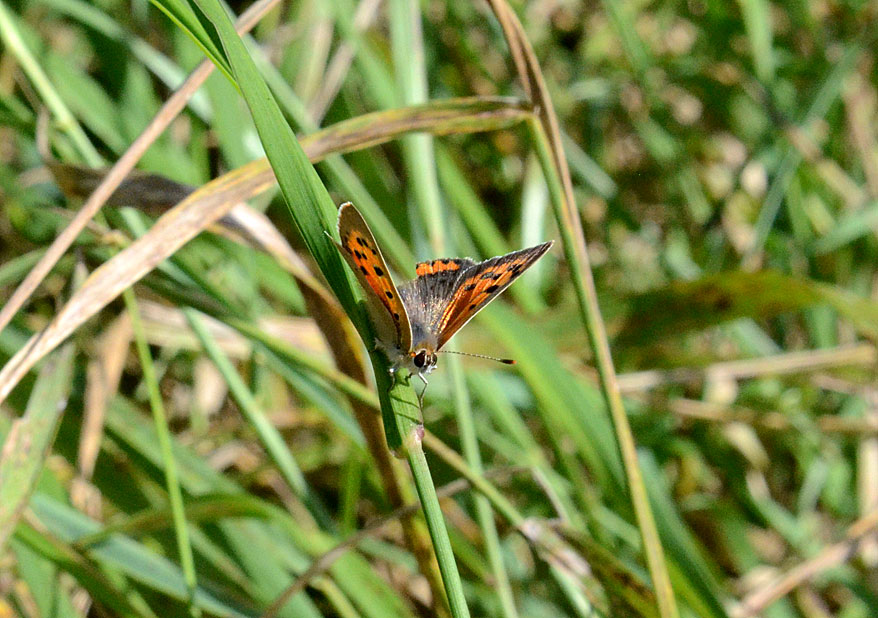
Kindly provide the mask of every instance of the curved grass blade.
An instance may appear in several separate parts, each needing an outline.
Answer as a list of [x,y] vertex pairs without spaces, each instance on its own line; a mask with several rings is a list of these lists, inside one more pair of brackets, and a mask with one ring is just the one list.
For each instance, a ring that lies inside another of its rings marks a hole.
[[[0,403],[4,400],[21,377],[45,354],[56,346],[93,314],[212,223],[218,220],[236,205],[273,185],[274,175],[267,160],[261,158],[198,189],[158,220],[146,234],[95,271],[79,292],[72,297],[44,332],[37,335],[0,370]],[[346,130],[336,127],[303,138],[303,145],[310,158],[317,161],[344,143],[353,150],[358,139],[350,138],[351,132],[372,144],[387,141],[410,130],[413,124],[424,129],[443,131],[451,109],[468,109],[472,115],[469,120],[458,119],[454,123],[458,130],[479,130],[483,127],[495,128],[519,121],[529,115],[516,101],[478,100],[452,100],[437,109],[435,117],[422,107],[369,114],[365,120],[354,119]],[[117,196],[106,180],[99,183],[114,203],[138,203],[141,198],[154,205],[171,203],[186,191],[184,186],[154,175],[139,174],[124,183]],[[58,173],[62,186],[74,195],[85,195],[96,182],[100,172],[76,166],[53,163],[51,168]],[[48,252],[0,312],[11,319],[15,305],[23,302],[29,288],[44,275],[54,262],[58,248],[63,252],[65,240],[50,257]],[[56,244],[72,232],[71,243],[80,230],[73,223],[56,239]],[[324,138],[325,131],[332,131],[338,139],[332,140]],[[380,128],[380,142],[376,138],[376,127]]]
[[178,26],[189,35],[192,39],[204,52],[211,62],[231,80],[231,67],[222,51],[221,46],[214,30],[203,23],[200,12],[194,11],[190,5],[183,0],[156,0],[152,3],[163,12]]

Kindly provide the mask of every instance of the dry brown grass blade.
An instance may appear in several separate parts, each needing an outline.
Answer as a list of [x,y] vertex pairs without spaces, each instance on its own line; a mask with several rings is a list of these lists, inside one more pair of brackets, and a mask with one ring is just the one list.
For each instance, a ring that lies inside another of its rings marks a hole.
[[97,340],[95,352],[88,362],[84,400],[83,419],[77,452],[77,466],[78,476],[74,479],[71,489],[71,500],[75,507],[96,519],[100,519],[102,504],[99,491],[91,482],[103,435],[104,421],[107,407],[111,398],[116,394],[132,337],[131,325],[127,313],[119,316]]
[[643,391],[669,384],[680,383],[688,384],[702,382],[710,378],[742,380],[767,376],[775,376],[824,370],[837,367],[866,366],[874,366],[878,358],[875,346],[870,343],[858,343],[824,349],[800,351],[758,358],[729,361],[717,363],[701,368],[682,368],[667,370],[651,370],[620,375],[618,381],[623,392],[634,392]]
[[860,68],[860,73],[851,76],[848,81],[848,85],[843,94],[848,129],[857,152],[858,158],[862,163],[862,168],[869,194],[873,199],[878,197],[878,153],[874,130],[873,120],[876,112],[876,103],[873,91],[869,86],[869,75],[862,75],[868,71]]
[[558,223],[561,228],[566,256],[576,262],[571,265],[575,286],[579,295],[584,324],[589,334],[599,372],[602,388],[613,423],[628,483],[628,487],[640,533],[643,540],[646,560],[654,586],[660,613],[665,618],[675,618],[679,615],[664,555],[640,469],[634,439],[624,408],[604,324],[602,320],[583,230],[573,191],[572,181],[563,148],[559,124],[539,64],[517,16],[505,0],[487,0],[501,25],[521,81],[533,104],[548,145],[549,154],[561,185],[563,204]]
[[[870,436],[865,436],[858,445],[857,468],[858,500],[860,513],[864,515],[878,508],[878,437],[874,433]],[[874,532],[862,539],[860,547],[860,556],[866,566],[874,569],[878,561],[878,532]],[[864,389],[864,398],[868,407],[865,413],[865,421],[878,425],[878,389],[873,384]]]
[[878,526],[878,508],[850,525],[845,539],[824,549],[816,556],[798,565],[770,582],[765,586],[753,592],[743,599],[739,605],[729,612],[733,618],[746,618],[760,615],[768,606],[819,574],[844,563],[855,555],[864,537],[873,534]]
[[[752,409],[683,398],[675,398],[668,401],[667,406],[669,411],[680,418],[719,423],[740,423],[771,431],[788,431],[797,429],[797,424],[785,414],[778,412],[760,412]],[[852,418],[829,414],[816,416],[812,421],[818,430],[827,434],[832,433],[866,437],[878,435],[878,418],[868,415],[864,418]]]
[[207,184],[160,218],[146,234],[94,271],[54,318],[46,328],[32,337],[0,371],[0,403],[4,400],[22,377],[46,354],[62,342],[78,327],[123,291],[132,285],[208,226],[227,213],[235,205],[272,185],[273,177],[256,172],[259,166],[257,162],[234,171]]
[[[62,231],[39,261],[21,283],[0,311],[0,332],[4,329],[90,221],[120,186],[147,149],[181,111],[191,97],[213,70],[214,65],[207,59],[190,75],[184,83],[163,106],[160,111],[103,178],[69,225]],[[277,4],[279,0],[259,0],[240,16],[237,25],[239,32],[248,32],[267,11]]]
[[[191,329],[183,311],[179,308],[151,301],[147,299],[138,299],[143,321],[146,339],[149,344],[163,348],[170,347],[191,351],[199,351],[203,349],[196,335]],[[309,355],[322,359],[328,359],[329,353],[321,333],[312,319],[303,317],[281,316],[266,316],[258,319],[256,323],[259,329],[267,335],[287,346],[293,347]],[[210,316],[203,316],[204,326],[223,353],[231,359],[242,360],[250,358],[254,351],[253,342],[234,328]]]
[[317,162],[329,154],[350,152],[385,143],[405,134],[416,132],[426,132],[436,135],[442,135],[490,131],[508,128],[532,117],[533,113],[530,105],[518,99],[503,97],[462,97],[443,100],[434,100],[427,104],[369,113],[343,121],[316,132],[301,140],[302,147],[312,162]]
[[133,335],[128,314],[124,313],[119,316],[106,330],[98,340],[94,357],[89,363],[85,394],[84,417],[81,430],[77,458],[77,468],[82,478],[90,480],[93,474],[103,431],[103,422],[109,401],[116,393],[125,363],[129,344]]

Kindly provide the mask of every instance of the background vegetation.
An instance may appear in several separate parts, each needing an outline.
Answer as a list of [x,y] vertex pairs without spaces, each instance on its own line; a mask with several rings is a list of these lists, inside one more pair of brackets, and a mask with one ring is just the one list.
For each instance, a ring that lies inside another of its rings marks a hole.
[[[875,616],[878,606],[878,405],[875,376],[878,148],[874,4],[823,2],[772,4],[760,0],[585,4],[571,0],[513,2],[522,31],[503,2],[305,0],[230,7],[255,14],[244,46],[236,43],[215,1],[0,0],[0,473],[0,616],[259,616],[558,616]],[[515,369],[475,359],[442,358],[425,397],[423,446],[411,418],[413,393],[402,384],[388,398],[385,359],[367,356],[353,324],[369,340],[351,280],[327,237],[335,205],[349,199],[366,214],[398,279],[412,275],[415,260],[454,255],[486,257],[555,238],[554,250],[453,341],[458,350],[515,357]],[[92,195],[110,165],[129,163],[140,171],[114,192]],[[179,85],[206,55],[219,66],[195,92]],[[627,423],[612,415],[620,391],[640,462],[634,467]],[[66,233],[73,244],[53,260],[51,244]],[[603,331],[607,331],[616,371],[602,359]],[[590,267],[602,314],[590,298]],[[653,518],[665,553],[652,541]]]

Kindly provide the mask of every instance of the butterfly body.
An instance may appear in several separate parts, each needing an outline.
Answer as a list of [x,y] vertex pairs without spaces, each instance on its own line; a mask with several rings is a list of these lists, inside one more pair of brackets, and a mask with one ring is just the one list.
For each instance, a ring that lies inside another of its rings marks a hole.
[[338,226],[340,240],[339,249],[357,277],[366,295],[366,305],[376,332],[376,346],[384,352],[392,364],[391,373],[403,367],[424,381],[437,365],[437,354],[452,336],[544,254],[552,245],[552,241],[479,262],[466,258],[447,258],[418,263],[416,267],[416,278],[397,288],[393,282],[379,249],[364,219],[350,202],[340,206]]

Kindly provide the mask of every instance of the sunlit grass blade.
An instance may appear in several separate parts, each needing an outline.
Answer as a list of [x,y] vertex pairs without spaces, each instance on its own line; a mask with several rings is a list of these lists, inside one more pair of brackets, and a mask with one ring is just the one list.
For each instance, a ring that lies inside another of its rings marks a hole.
[[542,127],[533,122],[531,126],[535,144],[549,185],[551,198],[568,262],[571,268],[582,320],[587,330],[602,382],[602,389],[613,423],[630,494],[643,540],[645,553],[663,618],[674,618],[679,615],[662,547],[640,470],[633,435],[622,403],[605,329],[600,312],[577,211],[569,212],[571,191],[562,188],[556,164],[558,156],[549,154],[550,147]]
[[[476,511],[494,578],[503,613],[506,618],[514,618],[518,615],[507,572],[504,564],[500,541],[490,504],[484,496],[476,496]],[[469,396],[467,392],[462,368],[460,362],[450,363],[448,368],[453,382],[453,395],[464,456],[476,474],[481,474],[483,469],[478,440],[473,419],[473,412]]]
[[757,78],[766,85],[771,85],[775,75],[775,68],[777,63],[772,45],[773,31],[769,4],[760,0],[743,0],[741,4],[742,14],[746,28],[751,50],[752,60]]

